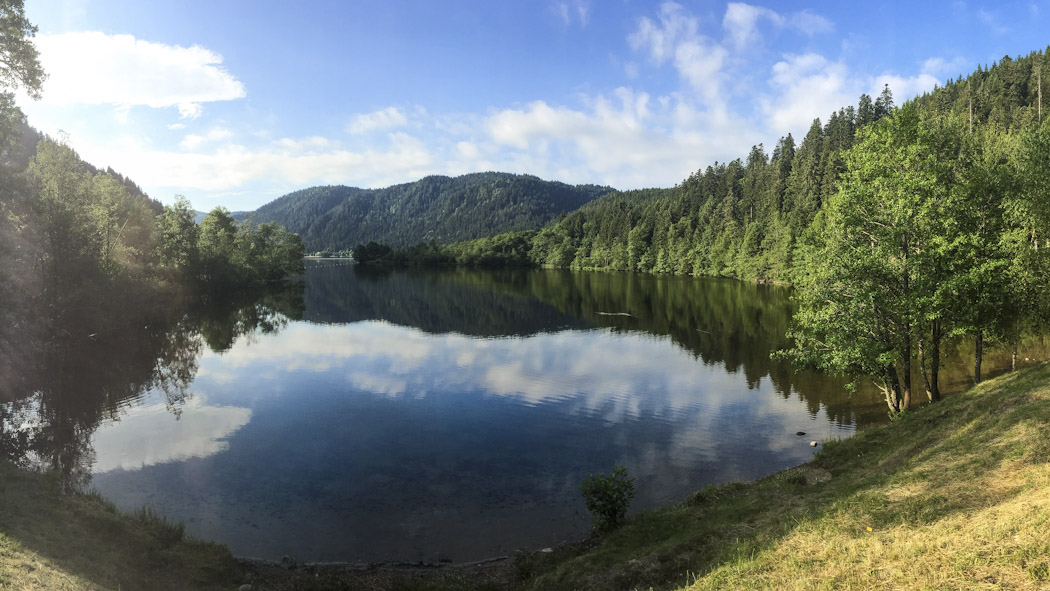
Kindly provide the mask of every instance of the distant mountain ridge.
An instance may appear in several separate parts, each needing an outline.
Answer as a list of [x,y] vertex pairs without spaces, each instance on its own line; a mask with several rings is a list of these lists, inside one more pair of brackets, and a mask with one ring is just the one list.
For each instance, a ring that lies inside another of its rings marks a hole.
[[614,191],[611,187],[592,185],[571,185],[554,181],[545,181],[535,176],[493,172],[483,172],[454,177],[430,176],[417,181],[379,189],[363,189],[339,185],[313,187],[287,194],[247,214],[258,223],[275,222],[300,235],[309,251],[340,250],[371,241],[402,247],[427,242],[449,243],[516,231],[538,230],[561,214],[573,211],[593,200]]

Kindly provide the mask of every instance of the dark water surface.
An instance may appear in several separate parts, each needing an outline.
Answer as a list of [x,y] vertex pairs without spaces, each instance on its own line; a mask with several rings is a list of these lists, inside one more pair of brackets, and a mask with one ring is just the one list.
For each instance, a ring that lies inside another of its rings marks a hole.
[[[287,554],[304,561],[465,561],[542,547],[585,535],[590,525],[578,488],[585,476],[623,463],[638,482],[634,510],[672,502],[708,484],[751,479],[810,459],[810,441],[847,436],[865,425],[886,420],[884,405],[869,389],[850,396],[839,379],[790,369],[769,359],[770,351],[782,345],[790,313],[787,289],[723,280],[554,271],[369,273],[332,262],[309,266],[304,289],[214,314],[191,314],[148,342],[134,345],[149,371],[109,370],[98,359],[71,367],[77,375],[43,387],[20,403],[1,405],[5,430],[31,432],[28,445],[9,435],[0,446],[25,448],[26,456],[63,469],[126,510],[150,504],[162,515],[185,522],[188,534],[225,543],[238,555],[275,559]],[[53,390],[82,392],[71,411]],[[95,386],[82,376],[93,369],[110,377]]]

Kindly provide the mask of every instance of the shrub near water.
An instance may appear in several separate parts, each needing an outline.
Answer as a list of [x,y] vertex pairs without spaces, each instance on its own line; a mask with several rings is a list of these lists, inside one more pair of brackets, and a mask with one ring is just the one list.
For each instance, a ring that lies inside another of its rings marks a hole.
[[634,487],[635,478],[629,477],[624,466],[620,465],[614,468],[611,475],[600,473],[596,475],[589,474],[582,484],[581,489],[587,509],[591,512],[595,531],[599,533],[605,533],[617,528],[625,521],[627,509],[630,502],[636,494]]

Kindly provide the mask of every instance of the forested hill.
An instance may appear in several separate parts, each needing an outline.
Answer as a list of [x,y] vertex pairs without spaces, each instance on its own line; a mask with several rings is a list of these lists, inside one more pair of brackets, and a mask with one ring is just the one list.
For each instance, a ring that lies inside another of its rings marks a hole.
[[416,182],[370,190],[341,186],[320,186],[293,192],[259,208],[254,214],[258,223],[273,221],[300,235],[310,251],[350,249],[357,244],[374,241],[395,246],[404,246],[433,241],[445,243],[467,240],[505,232],[537,230],[561,214],[571,211],[600,196],[612,192],[613,188],[590,185],[574,185],[542,180],[532,175],[486,172],[455,177],[429,176]]
[[[856,106],[845,106],[824,120],[815,119],[801,141],[789,134],[778,141],[770,153],[764,145],[755,146],[746,157],[700,169],[673,189],[649,199],[634,199],[612,195],[570,214],[543,229],[535,238],[530,258],[537,264],[560,267],[625,270],[683,274],[720,275],[746,279],[791,281],[799,242],[838,188],[838,180],[846,170],[845,152],[855,145],[859,131],[888,114],[896,107],[888,87],[877,99],[862,94]],[[1017,58],[1008,57],[913,100],[922,116],[951,115],[972,123],[972,129],[1002,129],[1005,134],[1029,128],[1050,116],[1050,95],[1039,99],[1050,90],[1050,64],[1044,51]]]
[[[26,122],[16,120],[10,129],[12,136],[12,141],[4,146],[2,160],[4,166],[17,171],[27,170],[32,159],[36,156],[39,143],[48,138]],[[144,201],[153,212],[158,215],[163,212],[164,207],[162,203],[146,194],[132,179],[117,172],[110,167],[102,170],[88,162],[82,160],[77,156],[78,166],[92,176],[103,174],[107,175],[121,184],[132,198]]]

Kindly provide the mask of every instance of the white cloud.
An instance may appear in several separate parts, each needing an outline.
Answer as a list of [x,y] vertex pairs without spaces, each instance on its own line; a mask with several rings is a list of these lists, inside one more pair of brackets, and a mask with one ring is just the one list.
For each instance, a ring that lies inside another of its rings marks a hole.
[[246,96],[243,84],[221,67],[222,57],[214,52],[200,46],[182,47],[140,40],[130,35],[108,35],[101,32],[76,32],[53,35],[39,35],[35,39],[44,69],[50,75],[43,88],[43,103],[58,105],[87,104],[107,104],[125,109],[136,106],[159,108],[177,107],[182,118],[195,118],[201,116],[203,103],[238,99]]
[[181,147],[188,150],[194,150],[196,149],[206,142],[206,138],[203,136],[195,134],[187,134],[180,143]]
[[561,1],[554,3],[551,7],[553,11],[559,18],[565,26],[570,26],[575,21],[579,23],[581,27],[586,27],[589,21],[590,11],[589,1],[584,0]]
[[671,61],[681,77],[709,103],[720,103],[722,69],[729,54],[727,50],[699,33],[699,20],[680,5],[673,2],[665,2],[659,9],[659,23],[645,17],[640,19],[636,30],[627,39],[633,49],[646,51],[652,62],[658,65]]
[[842,62],[831,62],[819,54],[809,53],[801,55],[788,55],[773,66],[770,84],[774,91],[773,96],[765,98],[762,102],[765,109],[769,126],[775,133],[782,135],[791,132],[799,133],[807,129],[814,118],[819,117],[823,119],[840,108],[853,103],[860,94],[854,82],[850,80],[847,67]]
[[589,19],[589,5],[585,2],[578,0],[575,4],[576,11],[581,25],[582,26],[586,27],[588,23]]
[[[385,186],[429,174],[434,161],[426,146],[417,138],[401,133],[389,134],[386,148],[372,147],[357,151],[341,150],[332,140],[316,137],[296,140],[285,137],[256,147],[228,141],[204,152],[180,152],[157,149],[149,143],[130,136],[102,144],[77,145],[88,161],[101,164],[119,163],[119,170],[151,190],[166,188],[211,192],[228,191],[261,182],[290,189],[317,184],[352,183],[368,187]],[[186,150],[200,149],[209,143],[229,138],[226,132],[211,131],[206,137],[192,134],[183,139],[182,146]]]
[[698,21],[680,5],[674,2],[664,2],[659,9],[659,22],[657,23],[646,17],[639,19],[637,29],[628,37],[628,41],[633,50],[646,50],[652,61],[659,65],[673,58],[679,43],[695,39],[698,35]]
[[567,3],[562,2],[555,5],[555,10],[560,17],[564,24],[567,26],[571,24],[571,17]]
[[408,123],[408,119],[402,111],[395,107],[387,107],[387,108],[367,114],[359,114],[354,116],[346,131],[352,134],[362,134],[393,129],[406,126]]
[[476,160],[480,155],[480,151],[477,145],[473,143],[464,141],[457,142],[457,149],[461,157],[468,160]]
[[807,9],[790,16],[787,22],[788,26],[810,36],[829,32],[834,29],[834,24],[829,20],[824,17],[811,12]]
[[722,103],[721,90],[721,79],[723,66],[728,55],[728,51],[718,45],[697,40],[681,43],[676,50],[675,65],[681,76],[691,84],[710,103]]
[[924,61],[919,73],[929,75],[943,79],[947,77],[953,78],[964,73],[969,67],[969,62],[960,56],[952,60],[948,60],[938,57],[934,57]]
[[195,119],[200,117],[203,113],[203,107],[198,103],[181,103],[177,105],[179,113],[181,119]]
[[783,25],[785,21],[784,17],[770,9],[737,2],[730,2],[723,19],[723,25],[736,47],[742,48],[755,43],[758,39],[757,25],[760,18],[765,18],[778,25]]
[[797,133],[806,131],[815,117],[825,121],[832,112],[856,103],[862,93],[876,98],[885,84],[889,84],[897,104],[933,89],[939,80],[930,71],[939,69],[949,62],[936,58],[925,60],[921,73],[909,77],[892,74],[864,77],[852,75],[846,65],[840,61],[833,62],[818,54],[808,53],[799,55],[786,55],[783,60],[774,65],[769,83],[773,92],[759,100],[770,129],[781,135],[791,132]]
[[216,142],[228,139],[233,136],[232,131],[225,128],[214,128],[204,135],[192,134],[188,134],[180,143],[180,147],[189,150],[194,150],[207,143],[212,142]]
[[882,91],[883,87],[888,84],[894,96],[894,102],[898,105],[911,98],[933,90],[938,83],[938,78],[927,73],[920,73],[918,76],[906,77],[897,75],[885,74],[875,77],[874,84],[870,85],[866,93],[875,98]]
[[284,149],[296,151],[314,151],[328,149],[333,149],[338,147],[338,143],[321,136],[314,136],[297,140],[289,138],[283,138],[274,142]]
[[[610,97],[600,96],[587,99],[586,109],[573,109],[537,101],[522,109],[507,109],[493,113],[484,124],[493,143],[506,149],[495,162],[514,172],[528,172],[569,182],[591,182],[595,179],[619,187],[664,186],[659,179],[682,179],[706,162],[722,157],[726,150],[745,150],[755,138],[752,127],[717,109],[698,109],[683,97],[653,101],[649,94],[621,87]],[[709,141],[713,137],[721,138],[720,142]]]
[[723,19],[723,25],[736,49],[742,49],[760,42],[758,27],[760,19],[767,21],[777,28],[788,28],[810,36],[831,31],[835,26],[826,18],[806,10],[792,14],[786,17],[771,9],[738,2],[730,2]]
[[999,35],[1003,35],[1009,32],[1009,30],[1006,26],[1002,24],[1000,17],[997,14],[981,9],[977,11],[978,19],[982,22],[991,30]]

